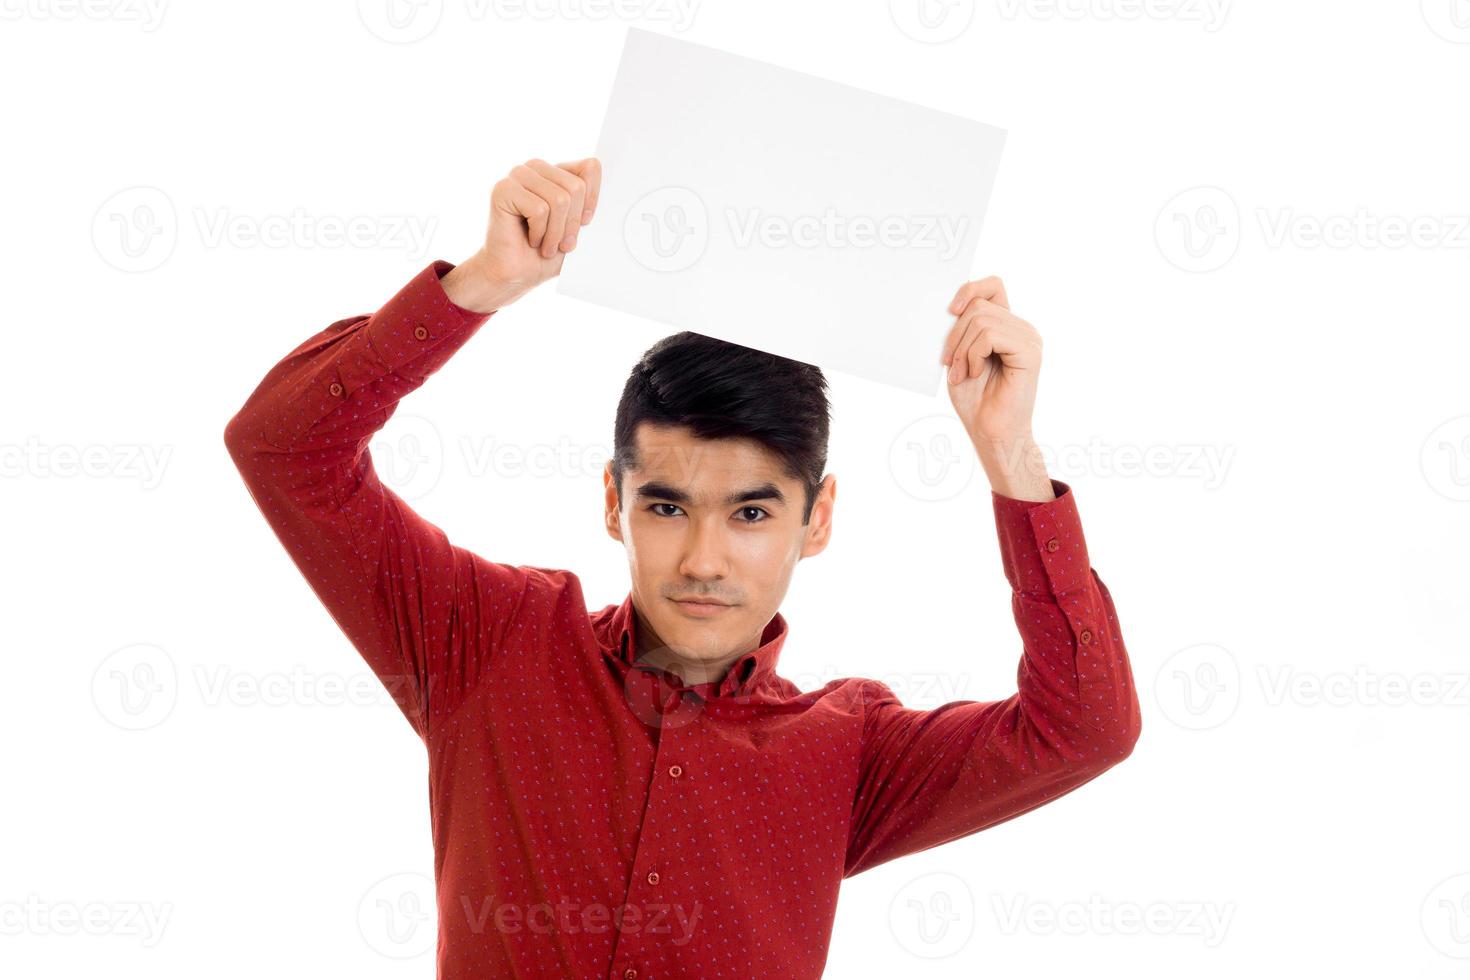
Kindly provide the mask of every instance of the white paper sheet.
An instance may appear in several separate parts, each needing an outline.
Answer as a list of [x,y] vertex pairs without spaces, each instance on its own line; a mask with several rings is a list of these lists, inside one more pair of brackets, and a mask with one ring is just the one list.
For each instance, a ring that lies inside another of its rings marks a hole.
[[954,319],[946,307],[967,278],[1005,138],[996,127],[642,29],[629,28],[597,149],[604,171],[598,213],[562,266],[559,293],[747,346],[933,396],[943,385],[942,344]]

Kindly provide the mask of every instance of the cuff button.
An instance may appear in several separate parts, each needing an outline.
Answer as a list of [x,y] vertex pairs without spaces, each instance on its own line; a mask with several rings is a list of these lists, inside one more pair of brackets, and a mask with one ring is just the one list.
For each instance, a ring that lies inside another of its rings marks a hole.
[[413,333],[415,338],[421,341],[427,339],[428,335],[427,329],[421,325],[415,327]]
[[343,386],[337,382],[333,382],[328,389],[332,396],[340,396],[343,392]]

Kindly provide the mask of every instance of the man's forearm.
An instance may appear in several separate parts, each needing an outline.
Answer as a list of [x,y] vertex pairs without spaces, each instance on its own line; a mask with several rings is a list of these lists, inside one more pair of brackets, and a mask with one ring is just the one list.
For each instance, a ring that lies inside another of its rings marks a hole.
[[465,310],[477,313],[491,313],[514,301],[525,290],[519,290],[508,284],[496,281],[482,270],[478,255],[460,263],[442,277],[441,282],[444,290],[451,302]]
[[1028,433],[1008,440],[990,440],[971,435],[972,443],[994,491],[1002,496],[1025,501],[1049,501],[1056,498],[1040,450],[1031,435]]

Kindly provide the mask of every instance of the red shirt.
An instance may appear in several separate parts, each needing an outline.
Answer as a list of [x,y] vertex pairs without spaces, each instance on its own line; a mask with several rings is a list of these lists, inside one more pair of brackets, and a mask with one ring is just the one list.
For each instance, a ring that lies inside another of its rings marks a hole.
[[628,663],[636,623],[630,599],[591,611],[572,571],[493,562],[459,547],[379,481],[366,446],[403,398],[443,365],[490,318],[453,305],[439,280],[453,265],[434,260],[374,314],[341,319],[308,339],[272,368],[227,426],[224,441],[261,513],[346,636],[391,692],[427,748],[438,912],[437,976],[446,980],[493,977],[730,978],[821,976],[841,880],[887,861],[969,835],[1037,807],[1087,782],[1129,755],[1140,732],[1139,706],[1111,594],[1091,566],[1071,488],[1053,479],[1054,501],[1028,503],[991,492],[1000,550],[1023,646],[1016,695],[994,702],[955,701],[932,710],[906,708],[881,681],[845,677],[805,693],[775,671],[789,629],[780,612],[720,682],[685,687],[672,672]]

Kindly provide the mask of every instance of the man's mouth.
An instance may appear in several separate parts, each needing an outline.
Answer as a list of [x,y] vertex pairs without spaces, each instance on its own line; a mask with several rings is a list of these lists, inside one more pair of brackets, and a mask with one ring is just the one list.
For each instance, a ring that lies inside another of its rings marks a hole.
[[673,599],[672,601],[688,614],[704,616],[715,615],[732,607],[732,604],[726,603],[716,600],[689,599],[691,600]]

